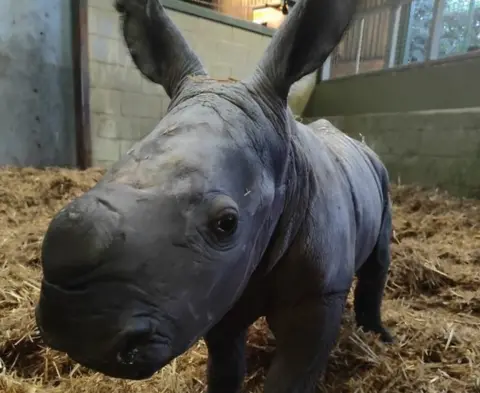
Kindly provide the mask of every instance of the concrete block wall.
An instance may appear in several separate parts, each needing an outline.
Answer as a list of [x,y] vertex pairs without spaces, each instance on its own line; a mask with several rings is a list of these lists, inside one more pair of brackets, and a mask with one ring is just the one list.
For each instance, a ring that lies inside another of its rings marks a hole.
[[[112,6],[113,0],[89,0],[88,16],[89,34],[90,98],[93,165],[108,166],[120,158],[134,143],[152,130],[166,112],[170,100],[166,95],[163,88],[145,79],[136,68],[127,52],[119,27],[118,18]],[[169,15],[199,56],[212,77],[222,79],[231,78],[240,79],[247,76],[251,73],[270,41],[273,31],[264,27],[224,16],[203,8],[175,0],[162,0]],[[315,85],[315,74],[308,75],[292,87],[290,100],[296,113],[302,112]]]
[[388,168],[392,182],[413,183],[431,187],[440,187],[454,194],[480,198],[480,103],[478,71],[480,64],[480,54],[471,53],[466,55],[406,66],[399,68],[330,80],[317,85],[304,113],[305,123],[320,117],[328,119],[344,132],[357,139],[365,138],[367,144],[378,153]]
[[[348,116],[326,116],[334,125],[355,139],[362,140],[380,155],[389,172],[391,182],[405,184],[413,183],[431,187],[439,187],[457,195],[480,198],[480,108],[422,111],[354,115]],[[308,118],[307,123],[316,119]]]

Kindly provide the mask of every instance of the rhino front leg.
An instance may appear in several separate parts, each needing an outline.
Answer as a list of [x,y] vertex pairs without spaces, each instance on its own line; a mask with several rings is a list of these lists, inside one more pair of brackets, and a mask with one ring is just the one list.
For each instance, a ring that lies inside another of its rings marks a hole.
[[329,355],[336,342],[340,328],[342,316],[348,292],[330,293],[321,297],[304,301],[286,310],[282,310],[275,315],[268,318],[270,326],[276,337],[276,354],[266,379],[264,393],[312,393],[315,389],[317,380],[325,370]]
[[246,370],[245,348],[246,344],[246,336],[247,330],[232,329],[221,323],[213,328],[205,335],[205,340],[208,350],[207,378],[208,388],[207,393],[236,393],[240,391],[242,386]]

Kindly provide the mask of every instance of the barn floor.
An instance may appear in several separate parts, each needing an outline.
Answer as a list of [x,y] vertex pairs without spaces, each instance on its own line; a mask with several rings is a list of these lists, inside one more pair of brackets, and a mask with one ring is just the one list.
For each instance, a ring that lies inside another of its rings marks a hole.
[[[480,201],[461,201],[436,192],[396,186],[392,188],[395,232],[392,241],[393,262],[384,305],[384,319],[399,342],[392,346],[384,346],[376,338],[356,330],[352,322],[351,300],[345,316],[340,340],[331,358],[325,381],[319,387],[321,392],[350,393],[374,392],[403,393],[425,392],[432,393],[480,393]],[[51,216],[71,198],[88,189],[102,175],[98,169],[82,172],[62,170],[5,169],[0,171],[0,355],[2,371],[0,375],[0,392],[11,393],[55,392],[62,393],[99,392],[139,393],[152,392],[205,392],[204,377],[206,351],[201,342],[150,380],[143,382],[117,381],[85,370],[54,351],[43,348],[34,330],[32,309],[39,293],[39,250],[42,236]],[[251,330],[248,359],[249,365],[246,392],[259,392],[265,369],[271,359],[272,349],[266,336],[264,324],[260,320]]]

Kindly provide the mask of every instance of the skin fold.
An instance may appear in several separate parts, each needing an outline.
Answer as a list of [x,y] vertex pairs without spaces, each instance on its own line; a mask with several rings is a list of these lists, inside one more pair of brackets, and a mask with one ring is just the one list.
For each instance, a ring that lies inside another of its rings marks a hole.
[[148,378],[203,337],[209,350],[207,373],[209,393],[235,393],[241,391],[245,370],[246,329],[260,316],[265,316],[276,339],[277,350],[265,382],[265,393],[312,393],[318,377],[322,374],[338,334],[346,297],[356,275],[355,310],[358,325],[377,334],[387,343],[393,339],[382,323],[380,309],[390,261],[391,214],[387,171],[377,155],[365,145],[349,137],[322,119],[307,126],[295,121],[286,103],[290,85],[319,68],[340,40],[358,5],[356,0],[300,0],[274,37],[250,78],[237,82],[220,82],[209,77],[202,64],[157,0],[117,0],[115,5],[120,18],[125,43],[137,68],[148,79],[163,86],[171,99],[168,111],[152,132],[133,146],[92,189],[69,203],[51,221],[42,246],[43,279],[40,297],[35,313],[38,328],[46,344],[65,353],[84,366],[113,377],[138,380]]

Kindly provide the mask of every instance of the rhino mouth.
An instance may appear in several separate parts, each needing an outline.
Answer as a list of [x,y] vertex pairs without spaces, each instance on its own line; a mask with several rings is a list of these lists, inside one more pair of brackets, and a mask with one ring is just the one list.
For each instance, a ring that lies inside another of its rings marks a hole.
[[[97,298],[77,298],[73,295],[62,292],[56,287],[44,281],[39,303],[35,309],[35,316],[37,328],[44,343],[50,348],[65,353],[73,360],[83,366],[111,377],[136,380],[148,378],[171,361],[173,352],[171,337],[171,323],[163,318],[157,319],[153,309],[139,303],[133,306],[122,309],[110,308]],[[79,303],[83,306],[78,308],[68,309]],[[125,318],[117,317],[123,312],[127,314]],[[96,307],[90,309],[93,303]]]
[[171,347],[168,341],[160,337],[158,339],[143,343],[142,345],[137,344],[133,345],[126,344],[112,352],[109,357],[103,357],[76,355],[77,354],[67,352],[68,356],[79,364],[96,372],[99,372],[107,376],[120,379],[141,380],[150,378],[158,371],[167,365],[173,358],[171,354]]
[[58,337],[53,337],[44,331],[40,323],[38,329],[43,340],[46,345],[55,350],[66,353],[71,359],[83,366],[92,370],[113,378],[137,380],[148,379],[159,370],[168,364],[174,357],[170,340],[166,337],[159,334],[154,335],[138,332],[128,336],[118,334],[116,338],[116,343],[113,347],[109,344],[110,349],[107,353],[101,349],[107,347],[106,343],[99,344],[97,352],[90,351],[86,353],[83,348],[71,345],[59,340]]

